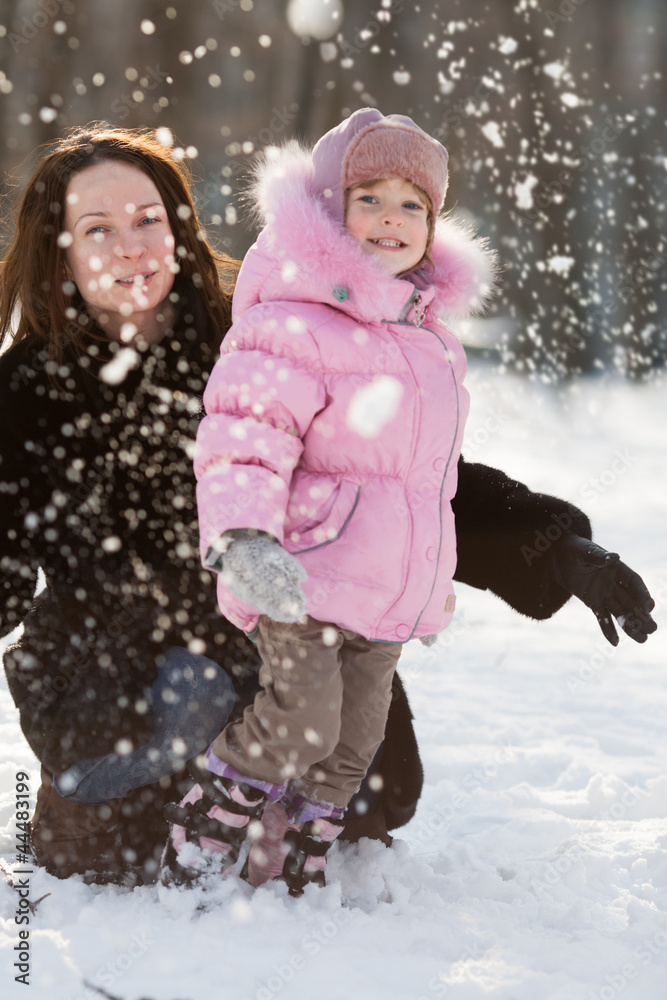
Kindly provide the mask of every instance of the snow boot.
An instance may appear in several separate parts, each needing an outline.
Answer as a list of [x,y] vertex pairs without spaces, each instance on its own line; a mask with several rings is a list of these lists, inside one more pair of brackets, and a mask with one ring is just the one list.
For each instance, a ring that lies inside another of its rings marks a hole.
[[198,765],[196,760],[189,763],[188,770],[196,782],[179,804],[171,803],[165,807],[165,816],[172,825],[161,862],[161,880],[163,884],[193,884],[204,874],[214,870],[225,875],[236,862],[252,821],[259,819],[266,800],[265,792],[246,783],[241,779],[219,776]]
[[334,815],[324,816],[300,822],[292,822],[283,802],[267,802],[261,817],[262,835],[252,843],[243,875],[250,884],[257,887],[272,879],[287,882],[290,895],[299,897],[308,883],[325,886],[326,853],[343,828],[344,820]]
[[[168,828],[163,816],[164,806],[184,783],[182,776],[171,776],[165,787],[155,784],[133,790],[128,796],[94,804],[76,803],[62,797],[54,789],[51,773],[42,764],[36,807],[30,826],[30,842],[35,862],[56,877],[64,879],[76,874],[81,875],[83,882],[101,884],[114,883],[128,887],[153,883],[159,878],[159,867]],[[188,781],[180,792],[181,796],[192,781]]]
[[80,873],[86,882],[123,882],[128,866],[123,856],[123,846],[121,834],[121,799],[90,805],[70,802],[58,794],[53,785],[51,772],[41,766],[41,784],[37,793],[36,807],[30,823],[30,847],[36,864],[58,878],[65,879]]

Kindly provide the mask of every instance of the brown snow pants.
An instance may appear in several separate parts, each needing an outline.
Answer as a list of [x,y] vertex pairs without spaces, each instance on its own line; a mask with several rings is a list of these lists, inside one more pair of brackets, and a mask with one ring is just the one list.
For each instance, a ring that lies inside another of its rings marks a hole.
[[403,646],[398,643],[371,641],[354,632],[309,617],[304,624],[280,624],[263,616],[258,626],[258,647],[262,660],[259,678],[262,689],[239,722],[228,725],[211,746],[216,755],[245,776],[277,784],[290,780],[305,797],[344,808],[361,783],[384,734],[392,692],[392,678]]

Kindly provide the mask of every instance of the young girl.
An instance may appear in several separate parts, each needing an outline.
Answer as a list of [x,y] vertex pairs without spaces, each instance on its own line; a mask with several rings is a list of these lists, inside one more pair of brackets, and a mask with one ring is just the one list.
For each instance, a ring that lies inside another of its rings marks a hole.
[[197,876],[202,860],[186,840],[220,853],[224,871],[233,865],[249,829],[257,839],[248,859],[248,879],[254,884],[282,875],[297,894],[308,881],[322,882],[326,851],[339,832],[344,809],[363,778],[384,733],[394,670],[404,642],[443,630],[456,605],[452,584],[456,558],[452,501],[467,404],[464,350],[441,318],[477,309],[491,286],[491,254],[450,222],[435,226],[447,186],[447,151],[409,119],[364,108],[324,136],[310,154],[292,143],[266,160],[257,178],[256,205],[266,225],[243,263],[234,298],[234,321],[204,395],[207,415],[199,429],[195,462],[203,564],[219,571],[218,600],[224,615],[256,637],[262,659],[261,690],[241,721],[226,727],[194,770],[197,784],[170,816],[174,824],[165,855],[165,879],[184,881]]

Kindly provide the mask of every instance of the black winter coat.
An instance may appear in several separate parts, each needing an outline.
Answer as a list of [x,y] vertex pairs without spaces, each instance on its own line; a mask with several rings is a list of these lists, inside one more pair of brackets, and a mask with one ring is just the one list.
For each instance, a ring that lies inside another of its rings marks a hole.
[[[91,337],[82,356],[66,352],[61,370],[52,372],[42,345],[27,338],[0,357],[0,636],[26,622],[21,641],[5,653],[5,665],[10,691],[20,711],[22,729],[36,756],[52,771],[60,771],[76,760],[109,752],[120,737],[143,741],[150,731],[144,695],[156,675],[158,657],[171,645],[187,645],[210,656],[232,672],[241,673],[256,654],[244,637],[223,620],[217,610],[213,576],[200,568],[192,456],[204,385],[217,354],[216,333],[199,298],[190,294],[182,306],[173,334],[141,354],[137,367],[115,373],[108,364],[121,365],[120,345]],[[33,600],[41,567],[47,587]]]
[[[9,688],[20,711],[22,729],[37,758],[57,773],[77,760],[109,752],[121,736],[139,743],[150,733],[144,693],[155,678],[159,656],[171,645],[189,646],[221,664],[241,686],[258,666],[254,646],[217,611],[213,575],[200,568],[192,455],[204,386],[215,359],[215,336],[202,303],[190,295],[183,306],[173,335],[143,352],[136,366],[114,373],[108,363],[120,366],[119,345],[92,337],[81,357],[67,351],[60,371],[51,371],[41,344],[28,338],[0,356],[0,636],[25,623],[24,636],[4,655]],[[522,614],[546,618],[563,605],[570,595],[553,583],[550,549],[565,528],[590,538],[590,525],[584,514],[562,501],[537,494],[496,470],[460,460],[458,491],[454,501],[459,559],[455,579],[495,592]],[[34,599],[40,568],[47,586]]]

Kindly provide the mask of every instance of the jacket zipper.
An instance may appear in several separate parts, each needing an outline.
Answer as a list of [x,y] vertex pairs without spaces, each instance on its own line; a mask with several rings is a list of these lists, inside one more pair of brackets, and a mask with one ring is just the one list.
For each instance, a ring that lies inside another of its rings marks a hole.
[[[421,296],[417,289],[414,289],[410,298],[404,307],[398,321],[386,320],[382,321],[389,323],[396,322],[421,327],[426,317],[428,306],[421,308]],[[412,321],[408,319],[409,314],[414,307],[415,315]]]
[[442,509],[442,498],[446,477],[449,470],[452,456],[459,428],[460,413],[458,388],[448,349],[437,332],[428,327],[422,325],[428,307],[418,313],[419,322],[415,323],[407,319],[411,307],[418,307],[421,302],[421,297],[416,289],[403,310],[399,320],[384,320],[387,324],[417,326],[435,336],[445,352],[454,384],[456,401],[456,423],[449,453],[443,473],[439,494],[439,543],[432,586],[426,601],[418,615],[409,636],[401,642],[407,642],[413,637],[423,614],[432,597],[438,577],[443,540]]

